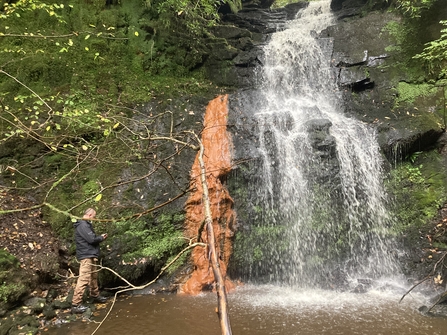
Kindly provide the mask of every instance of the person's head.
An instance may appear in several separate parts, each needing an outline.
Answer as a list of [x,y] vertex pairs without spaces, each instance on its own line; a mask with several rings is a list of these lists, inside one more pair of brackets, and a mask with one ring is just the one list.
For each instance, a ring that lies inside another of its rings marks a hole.
[[84,212],[83,219],[88,219],[86,220],[92,219],[96,216],[96,212],[93,208],[89,208]]

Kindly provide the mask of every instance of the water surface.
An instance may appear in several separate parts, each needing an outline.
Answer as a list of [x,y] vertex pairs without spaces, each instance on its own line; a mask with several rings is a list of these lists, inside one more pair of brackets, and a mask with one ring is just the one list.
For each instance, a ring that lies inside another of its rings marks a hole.
[[[416,310],[420,305],[430,305],[424,297],[417,294],[407,296],[400,305],[401,293],[373,290],[366,294],[340,293],[330,291],[302,290],[273,286],[247,286],[238,289],[229,295],[230,317],[234,335],[242,334],[269,335],[277,334],[286,335],[336,334],[351,335],[445,335],[447,331],[447,318],[424,316]],[[218,319],[216,314],[217,298],[215,294],[204,294],[196,297],[172,295],[150,295],[136,296],[118,301],[109,317],[96,334],[169,335],[220,335]],[[44,334],[60,335],[91,334],[98,324],[92,322],[88,323],[76,322],[50,330]],[[95,321],[100,321],[101,317],[96,317]]]

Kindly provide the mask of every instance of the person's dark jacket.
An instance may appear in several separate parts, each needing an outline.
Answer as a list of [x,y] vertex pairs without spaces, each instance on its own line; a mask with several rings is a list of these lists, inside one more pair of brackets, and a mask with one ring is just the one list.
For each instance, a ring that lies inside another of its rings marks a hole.
[[76,252],[76,256],[78,260],[89,258],[99,258],[100,248],[99,243],[105,239],[100,235],[96,235],[90,222],[85,220],[79,220],[74,224],[75,232]]

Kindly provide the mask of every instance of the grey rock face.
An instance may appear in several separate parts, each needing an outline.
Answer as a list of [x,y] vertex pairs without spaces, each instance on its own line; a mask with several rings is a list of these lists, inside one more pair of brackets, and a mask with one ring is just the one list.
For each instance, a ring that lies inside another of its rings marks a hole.
[[273,1],[251,1],[243,3],[244,8],[236,14],[232,13],[228,13],[224,14],[222,20],[223,24],[214,28],[212,32],[221,42],[211,41],[207,45],[210,49],[210,54],[205,64],[208,76],[217,84],[239,88],[245,88],[253,86],[256,75],[256,67],[263,64],[262,45],[264,45],[268,39],[270,34],[283,28],[287,20],[293,19],[299,10],[307,5],[307,2],[302,2],[291,4],[283,8],[274,10],[268,9]]

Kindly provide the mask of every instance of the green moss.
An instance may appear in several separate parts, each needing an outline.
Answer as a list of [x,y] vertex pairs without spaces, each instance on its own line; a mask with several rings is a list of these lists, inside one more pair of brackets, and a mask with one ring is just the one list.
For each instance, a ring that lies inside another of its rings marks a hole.
[[13,303],[15,302],[22,296],[27,292],[27,288],[24,284],[20,283],[12,283],[5,281],[0,284],[0,301],[4,304]]
[[[394,60],[393,67],[397,69],[397,73],[406,73],[405,81],[409,82],[423,82],[427,74],[424,69],[420,61],[413,58],[413,56],[421,52],[426,41],[425,31],[424,26],[421,20],[402,20],[398,21],[389,21],[383,30],[391,35],[394,39],[395,43],[386,47],[385,50],[388,54],[392,55]],[[387,69],[392,71],[394,69]]]
[[233,13],[237,13],[238,11],[242,9],[242,0],[229,0],[231,1],[227,1],[227,3],[230,7],[230,8]]
[[0,249],[0,309],[10,307],[16,303],[18,299],[22,297],[28,290],[27,281],[24,277],[19,266],[19,262],[13,255],[9,254],[6,250]]
[[428,153],[419,153],[411,158],[411,161],[403,162],[396,166],[391,172],[390,178],[387,183],[388,188],[393,200],[395,217],[397,222],[396,227],[397,232],[424,225],[436,215],[439,208],[445,201],[447,197],[447,182],[445,176],[446,171],[440,156],[437,152],[430,152]]
[[437,248],[443,250],[447,250],[447,244],[445,243],[437,242],[433,242],[432,244],[434,248]]
[[237,268],[249,268],[256,267],[257,263],[267,262],[272,254],[271,246],[274,245],[279,254],[280,252],[286,250],[287,246],[283,235],[286,233],[286,227],[282,226],[257,226],[248,231],[236,232],[236,235],[234,243],[234,248],[232,258],[232,264]]
[[81,192],[83,193],[83,197],[85,197],[86,198],[94,195],[97,194],[100,189],[98,183],[94,178],[92,179],[89,178],[86,182],[86,183],[82,185]]
[[0,249],[0,271],[6,271],[10,269],[11,268],[18,268],[19,264],[19,262],[16,257],[15,257],[3,249]]
[[398,96],[395,103],[409,103],[413,104],[417,98],[424,97],[428,97],[436,95],[439,89],[429,84],[412,84],[404,82],[399,82],[397,89],[398,89]]

